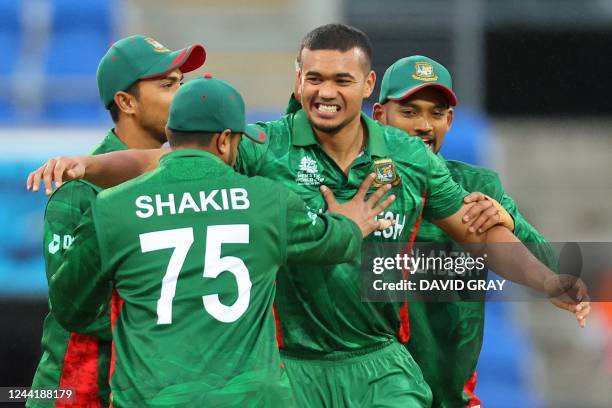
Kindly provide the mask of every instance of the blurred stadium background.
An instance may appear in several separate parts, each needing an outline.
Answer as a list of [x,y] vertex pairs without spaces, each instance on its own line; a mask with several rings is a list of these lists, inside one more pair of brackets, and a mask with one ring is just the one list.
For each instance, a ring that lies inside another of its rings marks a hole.
[[[46,306],[46,285],[41,244],[44,195],[25,192],[25,175],[49,156],[89,152],[113,123],[99,102],[95,80],[96,65],[112,40],[135,33],[148,34],[173,49],[201,41],[209,51],[206,66],[193,75],[209,72],[227,79],[241,90],[248,104],[250,121],[278,118],[292,90],[295,53],[301,38],[310,29],[329,22],[345,22],[366,31],[374,43],[374,67],[380,79],[386,66],[401,57],[418,53],[437,59],[452,71],[460,104],[443,152],[446,157],[489,166],[498,170],[508,192],[516,199],[525,215],[552,241],[609,241],[612,234],[612,87],[610,46],[612,42],[612,1],[608,0],[391,0],[376,2],[365,0],[173,0],[0,0],[0,79],[0,303],[0,386],[29,386],[39,355],[40,332]],[[480,364],[477,392],[487,407],[612,407],[612,317],[597,305],[585,330],[579,331],[573,319],[545,303],[496,303],[487,305],[486,336]]]

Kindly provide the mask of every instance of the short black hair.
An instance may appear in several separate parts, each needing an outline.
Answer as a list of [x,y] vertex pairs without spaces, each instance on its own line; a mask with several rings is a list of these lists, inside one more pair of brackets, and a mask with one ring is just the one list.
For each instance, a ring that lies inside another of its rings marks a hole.
[[185,145],[194,145],[204,147],[209,147],[214,135],[220,132],[186,132],[173,130],[168,127],[168,142],[171,147],[179,147]]
[[[107,109],[109,110],[113,123],[117,123],[119,119],[119,109],[114,100],[108,105]],[[137,81],[124,91],[125,92],[133,96],[138,99],[140,95],[138,84],[141,81]]]
[[368,71],[371,67],[372,56],[373,54],[372,45],[367,35],[362,31],[354,27],[343,24],[334,23],[325,25],[318,27],[306,34],[301,43],[297,57],[297,62],[301,67],[301,54],[303,49],[316,50],[335,50],[345,52],[357,47],[362,50],[366,57],[366,63]]

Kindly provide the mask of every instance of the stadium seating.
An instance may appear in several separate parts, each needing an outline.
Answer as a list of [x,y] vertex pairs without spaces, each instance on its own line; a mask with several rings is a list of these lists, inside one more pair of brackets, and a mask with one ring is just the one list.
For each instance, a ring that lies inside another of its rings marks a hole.
[[99,123],[105,120],[104,109],[100,108],[95,80],[95,74],[99,60],[104,55],[112,38],[113,25],[111,8],[114,2],[106,0],[91,0],[87,1],[71,0],[53,0],[51,11],[51,25],[49,42],[44,59],[43,67],[46,78],[45,89],[45,118],[48,123]]
[[15,113],[12,104],[12,83],[11,76],[15,71],[17,60],[18,61],[21,42],[21,29],[20,16],[22,0],[0,1],[0,49],[3,50],[3,58],[0,58],[0,76],[4,79],[0,84],[0,123],[9,121],[13,118]]

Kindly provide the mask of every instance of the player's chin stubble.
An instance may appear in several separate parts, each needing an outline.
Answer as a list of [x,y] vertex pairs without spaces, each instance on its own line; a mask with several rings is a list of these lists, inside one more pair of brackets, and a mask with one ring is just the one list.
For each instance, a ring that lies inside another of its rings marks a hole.
[[321,124],[311,120],[310,122],[313,128],[318,131],[327,134],[332,135],[332,136],[336,134],[341,131],[344,127],[346,127],[350,120],[346,120],[336,125],[327,125]]

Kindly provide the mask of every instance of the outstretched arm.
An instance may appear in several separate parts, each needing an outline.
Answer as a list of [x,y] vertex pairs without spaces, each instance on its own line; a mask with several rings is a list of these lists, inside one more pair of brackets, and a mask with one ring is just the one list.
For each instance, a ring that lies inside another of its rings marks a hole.
[[29,174],[26,185],[27,189],[35,192],[39,190],[42,181],[46,194],[50,195],[53,189],[53,182],[57,188],[64,182],[76,179],[84,179],[98,186],[105,188],[114,186],[138,176],[157,167],[160,157],[170,151],[167,147],[162,149],[140,150],[130,150],[114,152],[92,156],[58,157],[50,160],[34,171]]
[[[467,226],[462,221],[463,214],[470,209],[470,203],[451,216],[434,222],[455,240],[471,251],[478,254],[487,254],[487,265],[501,276],[512,281],[529,287],[546,294],[556,306],[574,313],[580,325],[584,327],[585,319],[590,310],[586,288],[582,280],[567,276],[560,276],[554,273],[537,259],[518,239],[510,230],[501,226],[496,226],[480,234],[470,232]],[[514,245],[487,245],[499,243],[511,243]]]

